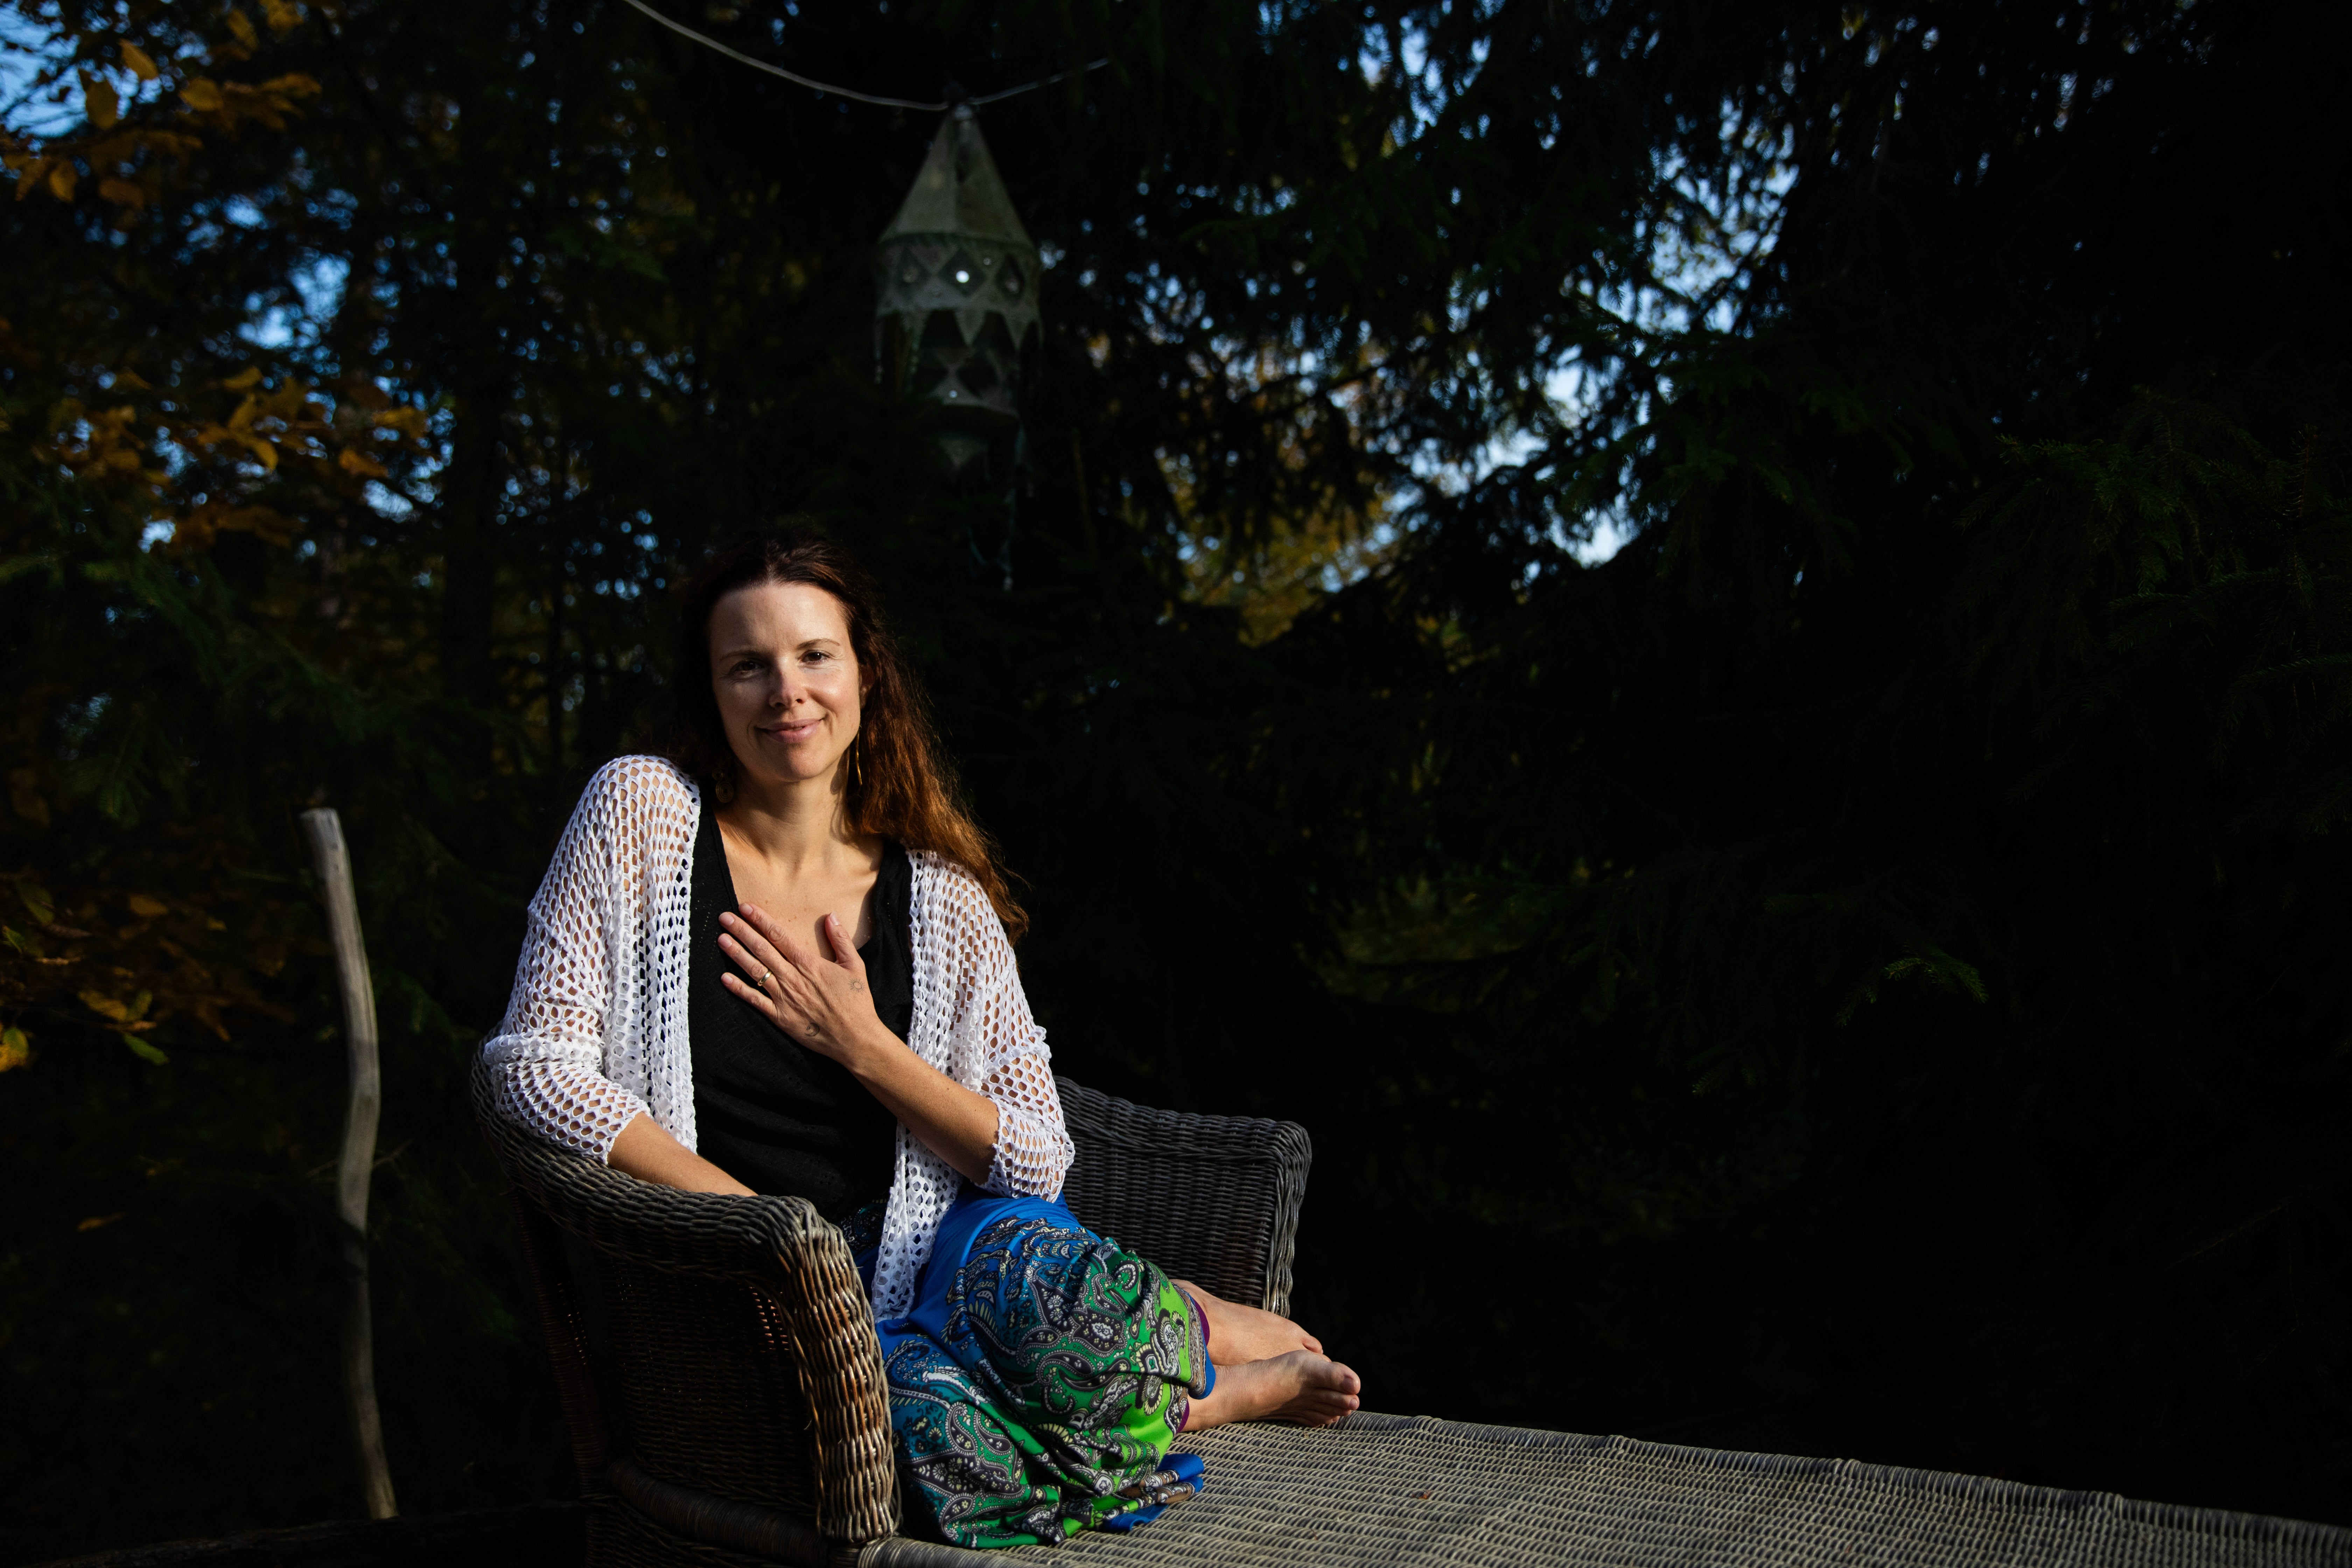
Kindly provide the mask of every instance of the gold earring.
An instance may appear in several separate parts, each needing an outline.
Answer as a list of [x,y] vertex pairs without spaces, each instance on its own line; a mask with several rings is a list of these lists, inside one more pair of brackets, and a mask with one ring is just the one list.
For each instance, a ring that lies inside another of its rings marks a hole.
[[862,736],[853,740],[852,758],[854,781],[858,787],[862,788],[862,764],[861,760]]

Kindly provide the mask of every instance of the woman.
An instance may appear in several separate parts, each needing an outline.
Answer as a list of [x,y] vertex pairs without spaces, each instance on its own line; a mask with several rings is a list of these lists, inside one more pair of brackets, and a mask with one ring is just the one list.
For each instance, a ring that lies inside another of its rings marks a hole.
[[582,797],[535,900],[506,1023],[486,1047],[506,1116],[548,1141],[647,1181],[694,1192],[801,1195],[847,1234],[871,1295],[890,1381],[894,1427],[913,1475],[948,1539],[971,1547],[1052,1542],[1135,1507],[1177,1433],[1265,1416],[1326,1425],[1358,1406],[1359,1380],[1286,1318],[1222,1300],[1083,1228],[1057,1197],[1072,1155],[1044,1041],[1024,995],[1010,944],[1024,925],[990,847],[941,777],[914,681],[881,621],[871,584],[837,544],[795,535],[722,550],[687,589],[678,680],[680,715],[667,757],[625,757],[601,769]]

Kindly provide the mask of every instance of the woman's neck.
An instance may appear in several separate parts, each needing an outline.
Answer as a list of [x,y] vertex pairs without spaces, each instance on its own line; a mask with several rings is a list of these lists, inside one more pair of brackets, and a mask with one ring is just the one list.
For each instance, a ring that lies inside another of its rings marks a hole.
[[717,810],[718,820],[746,848],[783,877],[796,880],[803,873],[866,858],[860,837],[851,831],[834,774],[810,780],[773,781],[739,779],[732,800]]

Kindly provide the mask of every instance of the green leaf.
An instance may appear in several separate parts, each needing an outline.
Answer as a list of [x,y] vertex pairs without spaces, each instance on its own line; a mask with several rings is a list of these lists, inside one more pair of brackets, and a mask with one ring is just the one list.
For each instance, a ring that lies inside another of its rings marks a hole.
[[134,1054],[153,1065],[165,1065],[169,1058],[162,1049],[135,1035],[122,1034],[118,1036]]

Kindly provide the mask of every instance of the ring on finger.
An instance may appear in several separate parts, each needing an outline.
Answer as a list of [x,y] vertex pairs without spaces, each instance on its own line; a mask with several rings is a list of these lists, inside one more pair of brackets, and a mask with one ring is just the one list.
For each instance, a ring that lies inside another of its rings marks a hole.
[[764,990],[772,974],[772,970],[763,967],[762,973],[755,983],[757,987]]

